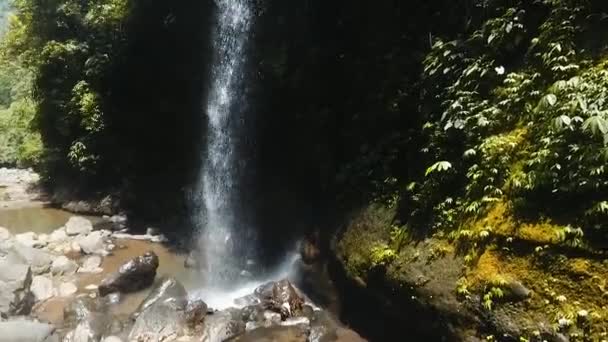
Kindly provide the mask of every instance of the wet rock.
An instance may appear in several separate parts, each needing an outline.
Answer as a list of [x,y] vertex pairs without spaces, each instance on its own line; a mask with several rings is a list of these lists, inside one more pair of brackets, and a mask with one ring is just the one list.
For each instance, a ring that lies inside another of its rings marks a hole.
[[85,296],[80,296],[75,299],[68,304],[64,309],[63,313],[64,321],[73,326],[77,323],[88,318],[92,314],[95,312],[99,312],[103,311],[103,303],[97,301]]
[[297,325],[310,326],[310,320],[306,317],[291,317],[280,323],[280,325],[285,326],[295,326]]
[[31,287],[31,291],[34,295],[36,301],[43,301],[54,296],[54,288],[53,281],[47,277],[43,276],[35,276],[32,281]]
[[92,222],[87,219],[79,216],[71,217],[65,225],[67,235],[71,236],[88,234],[93,231],[93,227]]
[[86,254],[97,254],[104,255],[106,252],[104,247],[103,238],[103,233],[100,231],[96,231],[76,240],[79,244],[82,250]]
[[175,280],[170,278],[163,281],[153,289],[149,296],[146,298],[137,311],[135,323],[129,335],[129,340],[138,340],[160,341],[171,338],[175,338],[182,335],[185,329],[186,319],[184,312],[187,303],[186,292],[182,285]]
[[267,301],[271,299],[272,298],[272,294],[273,288],[275,284],[274,282],[269,282],[264,284],[263,284],[258,287],[254,290],[254,295],[258,297],[259,299],[263,301]]
[[53,275],[71,275],[75,273],[78,269],[78,264],[75,262],[64,256],[59,256],[52,261],[51,267],[51,271]]
[[159,302],[171,303],[177,310],[184,311],[188,303],[186,290],[180,282],[172,278],[166,278],[159,281],[140,305],[133,315],[134,317],[138,316],[150,307]]
[[32,273],[29,265],[16,263],[8,260],[2,260],[0,263],[0,316],[5,317],[12,315],[25,315],[29,314],[34,303],[34,295],[31,293],[30,288],[32,281]]
[[265,310],[259,305],[252,305],[244,307],[241,311],[241,316],[243,321],[248,322],[256,323],[257,322],[262,322],[265,320],[264,313]]
[[247,296],[240,297],[234,300],[234,303],[238,306],[243,307],[257,305],[261,303],[261,301],[257,296],[253,295],[245,295]]
[[241,342],[308,342],[309,331],[307,329],[297,326],[276,326],[274,327],[266,327],[255,329],[235,338],[230,341]]
[[68,297],[75,294],[78,290],[75,284],[68,282],[66,282],[59,285],[58,292],[59,296],[64,297]]
[[203,322],[207,314],[208,306],[204,301],[200,300],[195,300],[189,302],[186,307],[185,314],[185,318],[186,322],[190,328],[194,328]]
[[10,321],[0,322],[0,333],[1,331],[0,341],[5,342],[53,342],[58,341],[58,337],[53,335],[55,329],[52,325],[25,320],[8,320]]
[[304,300],[297,292],[293,286],[288,280],[285,279],[273,284],[271,298],[266,303],[267,307],[272,310],[281,314],[283,319],[300,315],[304,304]]
[[266,311],[263,313],[264,321],[264,326],[267,326],[278,325],[281,323],[282,319],[281,314],[274,312],[270,311]]
[[91,312],[82,320],[78,324],[75,329],[66,334],[63,342],[98,342],[105,334],[111,323],[107,316],[95,312]]
[[149,286],[153,283],[159,263],[158,256],[153,252],[148,252],[141,256],[137,257],[122,265],[116,273],[103,280],[99,287],[99,292],[102,297],[112,292],[121,292],[126,293],[141,290]]
[[100,266],[102,262],[102,258],[100,256],[94,255],[86,258],[78,271],[80,273],[99,273],[103,271],[104,270],[100,268]]
[[243,321],[235,319],[231,312],[227,311],[222,311],[206,317],[202,338],[202,342],[222,342],[228,340],[245,332],[246,328],[245,324]]

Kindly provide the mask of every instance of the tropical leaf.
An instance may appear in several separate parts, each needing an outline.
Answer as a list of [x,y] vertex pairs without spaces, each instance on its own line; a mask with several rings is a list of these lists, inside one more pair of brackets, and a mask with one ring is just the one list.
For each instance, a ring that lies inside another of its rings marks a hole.
[[425,177],[434,172],[443,172],[448,170],[452,168],[452,164],[449,162],[445,161],[441,161],[434,164],[428,168],[427,169],[425,173]]
[[603,135],[608,133],[608,123],[605,119],[601,117],[596,115],[588,118],[584,123],[582,127],[583,131],[590,132],[594,135],[602,134]]

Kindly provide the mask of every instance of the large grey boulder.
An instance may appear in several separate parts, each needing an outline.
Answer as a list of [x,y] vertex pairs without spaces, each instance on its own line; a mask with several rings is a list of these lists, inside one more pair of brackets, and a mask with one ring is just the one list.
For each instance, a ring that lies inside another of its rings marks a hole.
[[173,279],[169,278],[162,281],[155,287],[147,298],[142,303],[136,314],[137,318],[129,335],[129,340],[161,341],[166,339],[175,338],[184,334],[186,323],[184,312],[187,304],[187,293],[181,284]]
[[54,296],[55,293],[54,288],[53,281],[49,278],[45,276],[34,276],[30,287],[31,291],[34,295],[36,301],[43,301],[50,298]]
[[87,219],[79,216],[71,217],[65,225],[67,235],[72,236],[79,235],[83,235],[91,233],[93,231],[93,227],[92,222]]
[[0,322],[0,341],[5,342],[54,342],[58,341],[58,337],[52,333],[56,330],[53,326],[48,324],[25,320],[8,320],[10,321]]
[[14,262],[10,260],[5,259],[0,261],[0,316],[5,317],[13,315],[25,315],[29,314],[34,303],[34,297],[30,290],[32,279],[32,273],[29,265]]
[[78,264],[72,260],[71,260],[65,256],[59,256],[52,261],[51,267],[51,271],[53,275],[71,275],[75,273],[78,269]]
[[141,256],[137,257],[122,265],[116,273],[103,280],[99,287],[99,292],[102,297],[113,292],[118,292],[127,293],[141,290],[149,286],[153,283],[159,263],[158,257],[155,253],[150,251]]
[[111,322],[107,316],[96,312],[91,312],[84,319],[79,322],[75,329],[67,333],[63,341],[66,342],[99,342],[109,328]]
[[38,248],[46,246],[47,242],[45,241],[39,240],[37,234],[33,232],[26,232],[28,233],[23,233],[15,235],[15,241],[20,244],[29,247],[33,247]]

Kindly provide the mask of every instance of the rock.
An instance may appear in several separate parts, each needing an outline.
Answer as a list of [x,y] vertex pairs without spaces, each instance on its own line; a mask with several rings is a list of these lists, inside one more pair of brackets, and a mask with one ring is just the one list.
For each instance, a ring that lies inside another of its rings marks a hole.
[[74,241],[70,244],[70,248],[68,252],[69,253],[75,253],[80,254],[82,251],[82,249],[79,243],[80,242]]
[[319,260],[321,254],[319,244],[318,234],[314,234],[306,239],[300,244],[300,255],[304,263],[308,264],[312,264]]
[[113,336],[109,336],[102,340],[104,341],[101,342],[122,342],[122,341],[119,337]]
[[273,327],[264,327],[252,330],[231,340],[235,342],[307,342],[310,331],[308,329],[298,326],[275,326]]
[[245,332],[246,328],[245,323],[240,320],[235,319],[229,311],[221,311],[209,316],[205,319],[205,323],[202,336],[202,342],[222,342],[228,340]]
[[94,254],[105,255],[105,250],[103,240],[103,233],[99,231],[95,231],[87,235],[76,240],[85,254]]
[[47,244],[42,242],[38,240],[38,237],[36,233],[30,232],[26,232],[28,233],[24,233],[15,235],[15,241],[20,244],[24,246],[31,247],[37,247],[35,248],[43,247]]
[[149,296],[146,298],[137,311],[137,317],[134,325],[129,335],[129,340],[133,340],[160,341],[181,336],[185,329],[186,320],[183,313],[186,308],[186,291],[180,283],[170,278],[163,281],[153,289]]
[[310,326],[310,320],[306,317],[291,317],[280,323],[280,325],[285,326],[295,326],[297,325]]
[[98,290],[98,286],[93,284],[89,285],[88,285],[84,288],[88,291],[96,291]]
[[25,263],[30,265],[31,269],[34,274],[40,274],[47,273],[50,269],[52,261],[52,256],[45,252],[32,247],[24,246],[19,244],[15,244],[12,249],[12,255],[7,256],[8,259],[17,260],[21,259],[21,263]]
[[4,241],[9,240],[12,236],[12,235],[9,230],[3,227],[0,227],[0,241]]
[[141,256],[137,257],[130,261],[122,265],[116,273],[105,279],[104,279],[99,287],[99,292],[102,297],[112,292],[121,292],[125,293],[137,291],[145,288],[149,286],[153,283],[159,263],[158,256],[153,252],[148,252]]
[[25,315],[29,314],[34,303],[34,295],[31,293],[30,288],[32,281],[32,273],[29,265],[16,263],[8,260],[2,260],[0,263],[0,316],[5,317],[12,315]]
[[275,312],[269,311],[265,311],[263,314],[265,326],[279,325],[281,323],[282,319],[281,314]]
[[189,301],[186,307],[185,314],[185,318],[186,322],[190,328],[194,328],[203,322],[207,313],[208,306],[204,301],[200,300]]
[[59,294],[59,296],[63,297],[67,297],[71,296],[76,293],[77,293],[78,290],[75,284],[69,282],[65,282],[60,285],[58,290]]
[[235,304],[240,307],[245,307],[259,304],[262,302],[259,298],[252,294],[237,298],[234,301]]
[[103,270],[100,266],[102,262],[102,258],[101,257],[97,255],[93,255],[86,258],[78,271],[80,273],[99,273],[103,271]]
[[166,278],[158,282],[134,313],[133,316],[136,317],[142,313],[148,308],[159,302],[163,302],[172,303],[177,310],[184,311],[188,303],[187,297],[187,293],[182,284],[172,278]]
[[301,314],[304,303],[304,299],[299,295],[293,286],[288,280],[285,279],[273,284],[272,289],[272,293],[270,299],[266,301],[265,305],[270,309],[281,314],[282,320],[290,317],[294,317]]
[[78,264],[75,262],[64,256],[59,256],[52,262],[51,267],[51,271],[53,275],[71,275],[75,273],[78,269]]
[[154,236],[159,235],[160,235],[160,230],[158,228],[152,227],[148,227],[146,230],[146,235]]
[[105,315],[95,312],[91,312],[82,320],[78,324],[75,329],[66,334],[63,342],[97,342],[101,340],[111,323]]
[[92,222],[87,219],[79,216],[71,217],[65,225],[67,235],[72,236],[91,233],[93,231],[93,227]]
[[48,240],[49,243],[53,243],[58,244],[66,242],[69,238],[66,232],[66,228],[62,226],[62,228],[57,229],[50,234]]
[[54,296],[55,292],[53,282],[50,278],[43,276],[35,276],[32,281],[31,290],[35,297],[36,301],[43,301]]
[[53,335],[55,329],[52,325],[25,320],[9,320],[11,321],[0,322],[0,333],[1,331],[0,341],[5,342],[53,342],[58,341],[58,337]]

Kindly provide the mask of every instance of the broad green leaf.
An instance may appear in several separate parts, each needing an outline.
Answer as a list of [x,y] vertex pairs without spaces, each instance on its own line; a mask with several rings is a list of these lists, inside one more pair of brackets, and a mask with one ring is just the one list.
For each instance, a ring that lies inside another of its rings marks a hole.
[[549,94],[545,96],[545,98],[547,102],[550,106],[554,106],[557,102],[557,98],[556,95],[552,94]]
[[425,177],[434,172],[443,172],[448,170],[452,168],[452,164],[449,162],[445,161],[441,161],[434,164],[428,168],[427,169],[425,173]]
[[583,131],[590,131],[593,135],[606,134],[608,133],[608,124],[605,119],[599,116],[593,116],[589,118],[583,123],[582,129],[583,127]]

